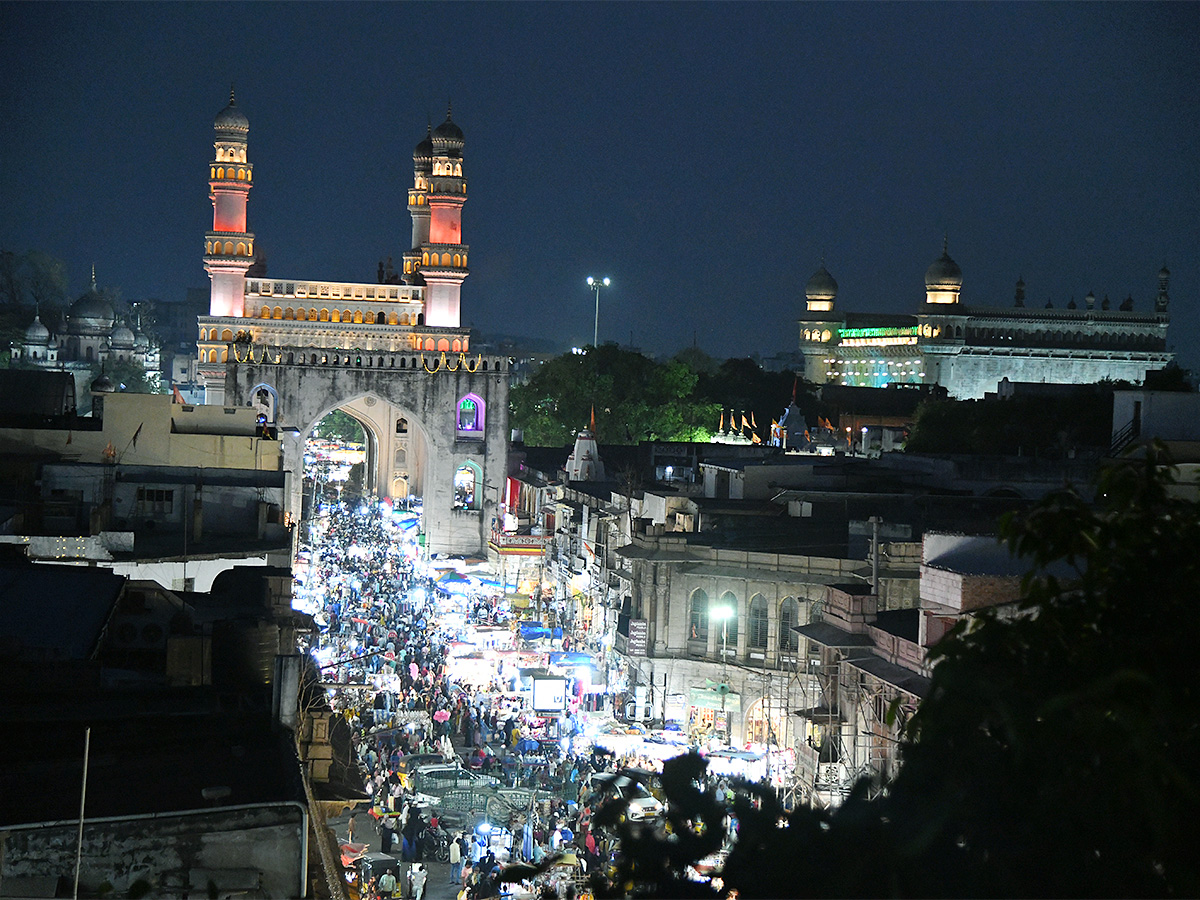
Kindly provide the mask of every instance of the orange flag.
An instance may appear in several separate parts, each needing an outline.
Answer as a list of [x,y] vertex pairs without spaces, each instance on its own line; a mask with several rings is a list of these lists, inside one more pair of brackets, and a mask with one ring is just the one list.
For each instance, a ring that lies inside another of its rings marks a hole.
[[724,410],[722,409],[720,416],[720,422],[718,430],[720,432],[724,432]]

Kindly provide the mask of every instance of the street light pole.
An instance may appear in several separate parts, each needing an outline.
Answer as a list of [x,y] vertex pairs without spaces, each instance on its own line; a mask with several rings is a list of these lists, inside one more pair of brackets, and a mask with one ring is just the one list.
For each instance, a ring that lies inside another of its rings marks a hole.
[[586,280],[589,287],[595,293],[595,313],[594,326],[593,347],[598,347],[598,316],[600,288],[609,286],[611,282],[610,277],[596,278],[592,276],[588,276]]

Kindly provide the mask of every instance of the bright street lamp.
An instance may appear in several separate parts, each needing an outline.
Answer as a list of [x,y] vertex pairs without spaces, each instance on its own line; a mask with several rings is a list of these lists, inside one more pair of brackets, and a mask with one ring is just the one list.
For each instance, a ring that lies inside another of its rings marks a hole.
[[731,606],[722,605],[712,608],[710,616],[722,621],[722,672],[721,695],[722,704],[721,708],[722,718],[725,722],[724,728],[728,729],[728,721],[726,715],[726,697],[729,691],[727,680],[727,621],[735,615],[735,611]]
[[598,320],[599,298],[601,287],[606,287],[610,285],[611,281],[609,277],[597,278],[588,275],[586,281],[589,287],[595,294],[595,315],[594,328],[593,347],[598,347]]

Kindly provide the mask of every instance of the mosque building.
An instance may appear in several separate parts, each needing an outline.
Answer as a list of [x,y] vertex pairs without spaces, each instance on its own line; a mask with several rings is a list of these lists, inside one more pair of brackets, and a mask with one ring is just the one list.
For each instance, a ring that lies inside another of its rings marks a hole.
[[1151,308],[1138,310],[1131,295],[1114,310],[1107,296],[1099,304],[1090,292],[1080,307],[1072,300],[1060,308],[1048,301],[1043,309],[1026,306],[1026,284],[1017,280],[1013,305],[1007,307],[966,305],[960,299],[964,275],[944,244],[943,253],[925,271],[926,302],[914,315],[836,312],[838,284],[823,264],[806,284],[806,313],[799,321],[799,349],[804,361],[803,376],[811,382],[873,387],[895,384],[938,384],[956,399],[980,398],[996,390],[1000,381],[1070,384],[1094,383],[1104,379],[1143,382],[1147,372],[1162,368],[1175,359],[1167,349],[1169,270],[1164,266],[1158,274],[1158,291]]
[[76,389],[81,408],[85,408],[88,388],[92,380],[91,371],[97,362],[103,367],[119,361],[136,361],[149,373],[157,372],[159,367],[159,349],[141,330],[137,322],[132,326],[117,314],[110,300],[98,289],[93,268],[89,290],[72,303],[63,322],[53,332],[41,320],[39,311],[19,342],[12,342],[11,357],[41,369],[66,371],[75,375]]

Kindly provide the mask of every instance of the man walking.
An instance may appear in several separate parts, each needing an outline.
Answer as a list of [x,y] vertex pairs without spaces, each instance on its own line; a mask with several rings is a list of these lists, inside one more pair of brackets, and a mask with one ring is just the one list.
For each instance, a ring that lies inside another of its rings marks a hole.
[[449,884],[461,884],[462,868],[462,850],[459,837],[455,837],[450,843],[449,850],[449,859],[450,865]]
[[385,870],[383,875],[379,878],[378,885],[378,893],[381,898],[394,898],[397,880],[390,870]]
[[411,872],[412,896],[412,900],[424,900],[425,888],[427,877],[427,872],[421,863],[415,863]]

